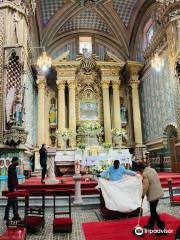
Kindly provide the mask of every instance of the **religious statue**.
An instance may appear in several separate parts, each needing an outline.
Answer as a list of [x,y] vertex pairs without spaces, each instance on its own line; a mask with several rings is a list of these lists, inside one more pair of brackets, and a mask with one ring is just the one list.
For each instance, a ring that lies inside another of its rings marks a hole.
[[14,124],[15,126],[19,126],[22,127],[23,119],[23,113],[22,100],[20,95],[17,95],[14,102],[13,110]]
[[6,101],[6,122],[8,126],[9,124],[9,126],[13,124],[13,101],[14,103],[16,89],[13,87],[7,92]]
[[5,172],[4,159],[0,159],[0,175],[2,176],[6,175]]
[[127,123],[127,109],[122,103],[121,106],[120,111],[121,119],[122,123]]
[[55,104],[55,99],[51,99],[51,104],[49,114],[49,120],[50,128],[52,129],[56,129],[57,127],[57,110]]

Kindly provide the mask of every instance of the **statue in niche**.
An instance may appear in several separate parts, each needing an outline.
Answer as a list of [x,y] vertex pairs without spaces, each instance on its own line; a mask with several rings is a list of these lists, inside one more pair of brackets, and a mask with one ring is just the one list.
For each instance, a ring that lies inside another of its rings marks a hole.
[[8,92],[6,98],[6,122],[8,126],[14,125],[13,124],[13,105],[15,97],[15,93],[16,91],[15,87],[12,87]]
[[23,89],[23,98],[20,93],[16,93],[16,91],[15,87],[12,87],[8,92],[6,98],[6,126],[9,130],[12,126],[23,127],[23,121],[24,123],[23,117],[25,113],[24,112],[24,100],[25,86]]
[[17,95],[15,98],[15,100],[13,106],[13,116],[14,122],[13,120],[14,124],[13,125],[17,126],[22,127],[23,121],[23,109],[22,100],[20,95]]
[[49,114],[49,120],[50,128],[52,129],[56,129],[57,127],[57,112],[56,105],[56,101],[53,97],[51,100],[51,104]]
[[120,110],[121,120],[122,123],[127,123],[127,113],[128,115],[127,109],[124,105],[123,101],[121,104]]

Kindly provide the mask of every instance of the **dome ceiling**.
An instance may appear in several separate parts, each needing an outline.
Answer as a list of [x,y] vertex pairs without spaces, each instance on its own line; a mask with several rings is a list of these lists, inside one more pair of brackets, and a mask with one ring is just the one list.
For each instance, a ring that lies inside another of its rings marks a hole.
[[[127,28],[128,25],[130,20],[133,13],[133,10],[136,4],[140,0],[112,0],[112,5],[114,10],[120,17],[122,21]],[[43,24],[44,25],[48,24],[49,20],[67,3],[67,0],[40,0],[40,4],[41,16]],[[89,0],[80,0],[82,1],[78,1],[81,7],[83,3],[90,2],[97,4],[98,1],[98,5],[104,4],[107,1]],[[99,23],[99,21],[97,21],[97,26]],[[95,27],[98,28],[98,26]],[[72,0],[68,0],[70,1]]]
[[91,34],[110,46],[113,46],[128,57],[128,48],[131,34],[137,14],[139,13],[142,6],[148,0],[39,0],[37,3],[37,17],[41,44],[50,48],[57,44],[61,44],[79,33],[87,34]]

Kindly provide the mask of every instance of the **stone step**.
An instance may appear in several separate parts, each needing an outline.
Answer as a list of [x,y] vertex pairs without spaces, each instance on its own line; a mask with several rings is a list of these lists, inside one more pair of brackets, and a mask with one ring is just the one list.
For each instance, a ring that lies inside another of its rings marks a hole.
[[[83,203],[81,207],[84,209],[91,207],[91,206],[94,207],[100,204],[99,195],[83,195],[82,197]],[[68,202],[69,198],[65,196],[63,197],[56,197],[56,206],[59,207],[68,207]],[[40,207],[42,204],[42,198],[34,196],[30,197],[29,205],[35,207]],[[45,199],[45,206],[48,207],[53,207],[53,197],[51,196],[47,196]],[[0,199],[0,207],[5,207],[6,205],[6,198],[1,196]],[[19,206],[24,206],[24,201],[22,200],[23,201],[19,201]],[[72,207],[76,207],[73,205],[74,197],[74,196],[71,197],[72,201]]]
[[31,177],[41,177],[41,172],[42,172],[40,168],[39,170],[35,170],[35,171],[31,173]]
[[[83,204],[80,207],[79,205],[80,209],[84,209],[95,208],[99,206],[100,202],[100,196],[99,194],[95,194],[93,195],[82,195]],[[65,197],[56,197],[56,206],[59,207],[64,208],[68,207],[68,197],[64,196]],[[36,196],[32,196],[31,198],[30,196],[30,206],[36,207],[40,207],[42,203],[41,197]],[[45,203],[46,207],[48,207],[52,208],[53,206],[53,197],[51,196],[47,196],[45,199]],[[6,205],[6,198],[2,196],[0,196],[0,207],[5,207]],[[164,189],[164,195],[163,199],[168,199],[169,197],[169,191],[166,187],[166,189]],[[179,188],[175,188],[173,189],[174,195],[180,194],[180,190]],[[24,202],[23,201],[19,201],[19,206],[24,206]],[[71,197],[72,201],[72,207],[77,207],[73,205],[74,197],[74,196]]]

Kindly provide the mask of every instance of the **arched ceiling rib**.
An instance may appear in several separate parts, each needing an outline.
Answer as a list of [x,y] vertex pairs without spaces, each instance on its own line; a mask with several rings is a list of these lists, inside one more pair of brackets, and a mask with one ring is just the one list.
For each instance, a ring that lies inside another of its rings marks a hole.
[[[128,56],[128,49],[130,38],[131,33],[134,23],[135,18],[139,11],[141,6],[144,1],[151,1],[149,0],[83,0],[39,0],[37,10],[39,13],[38,15],[37,13],[40,32],[41,41],[45,46],[49,46],[58,39],[65,34],[69,33],[69,36],[73,32],[81,33],[90,34],[96,32],[100,34],[102,33],[107,38],[111,36],[114,40],[121,50],[124,49],[124,53]],[[96,2],[95,6],[88,8],[81,3],[91,2],[92,5]]]
[[105,22],[98,16],[96,12],[91,9],[82,9],[79,13],[72,18],[70,19],[60,28],[59,33],[62,33],[67,32],[72,30],[81,29],[89,29],[96,30],[102,32],[110,33],[111,31]]

